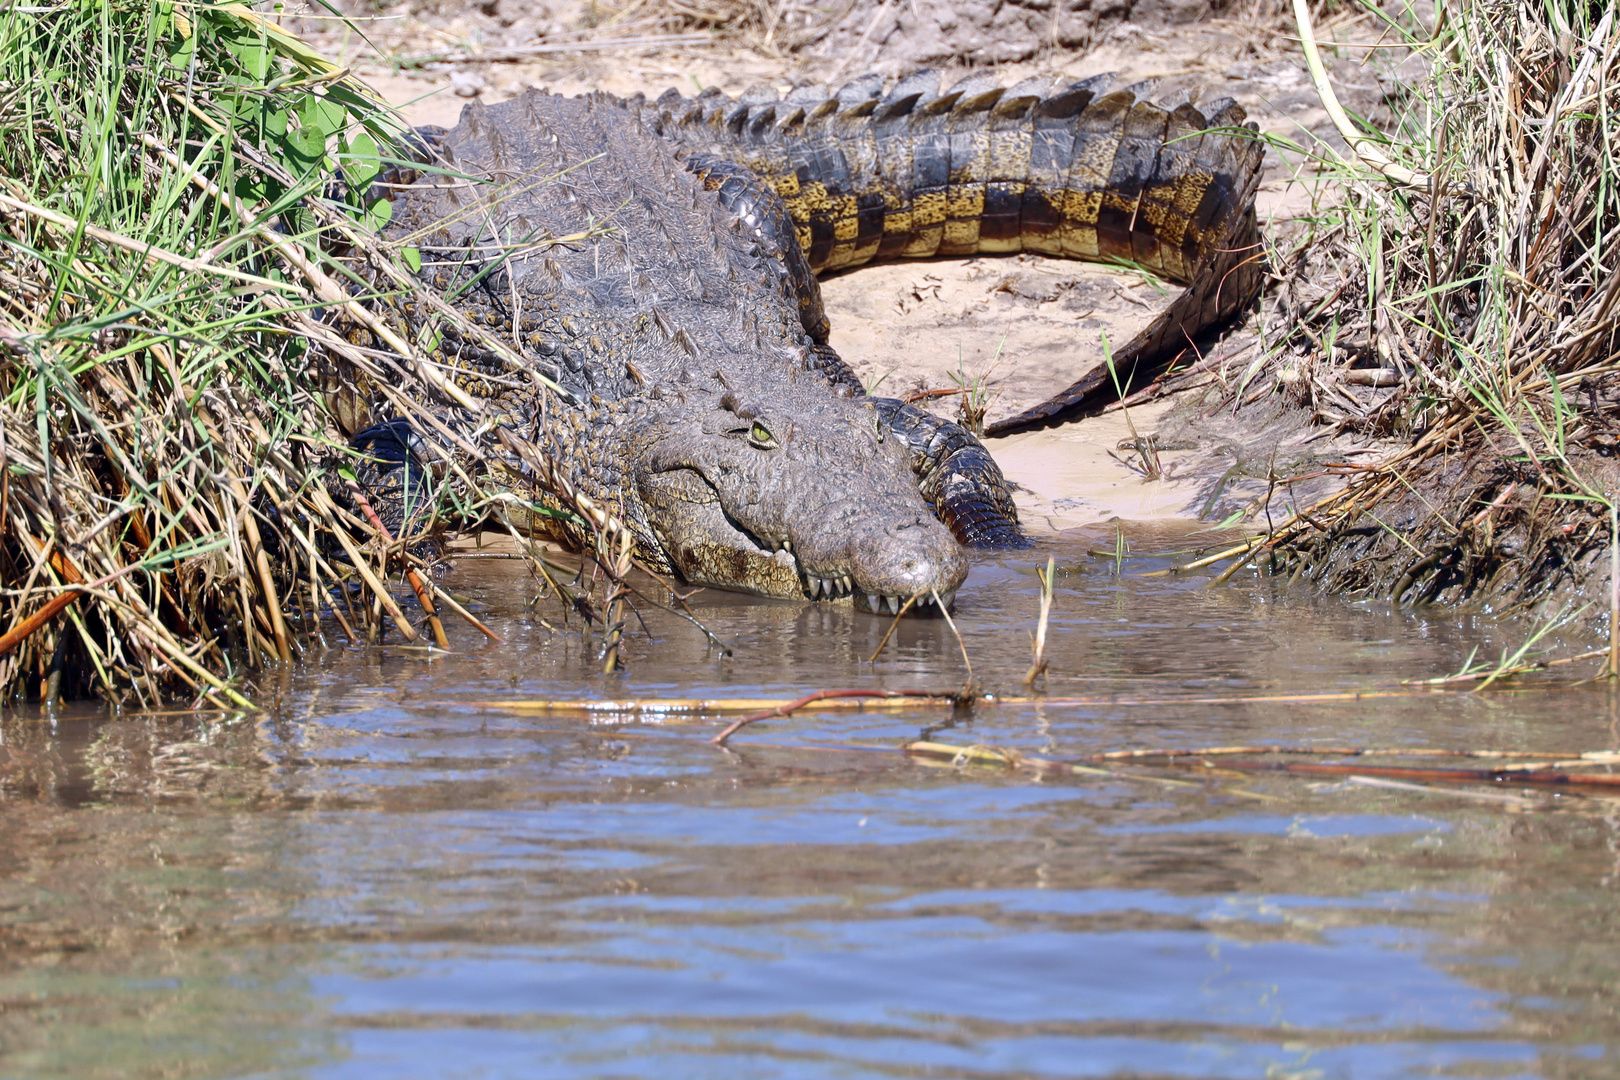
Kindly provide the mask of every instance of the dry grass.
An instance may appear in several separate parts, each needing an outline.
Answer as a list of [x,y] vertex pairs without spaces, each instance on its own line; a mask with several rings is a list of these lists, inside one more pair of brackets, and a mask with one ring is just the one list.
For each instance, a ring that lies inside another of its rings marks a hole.
[[[0,12],[0,524],[0,701],[100,695],[150,704],[174,694],[236,708],[251,704],[242,676],[324,644],[326,630],[376,641],[390,624],[408,640],[422,633],[388,581],[405,571],[420,602],[460,612],[411,553],[420,536],[390,538],[352,485],[356,460],[333,413],[359,382],[385,415],[411,417],[439,463],[441,508],[465,519],[502,506],[480,490],[479,451],[440,419],[459,408],[475,423],[481,404],[439,376],[418,342],[435,340],[434,326],[410,327],[392,314],[390,299],[411,284],[412,252],[379,243],[370,231],[387,213],[370,194],[397,127],[390,114],[303,45],[242,8],[160,6],[130,10],[96,2]],[[617,530],[612,518],[558,487],[536,459],[537,484],[583,539]],[[593,546],[616,551],[612,535]],[[434,320],[458,322],[447,307]]]
[[[1443,4],[1433,25],[1392,19],[1388,33],[1427,60],[1431,75],[1391,102],[1399,121],[1389,133],[1365,132],[1359,155],[1327,161],[1345,201],[1319,216],[1296,245],[1273,255],[1282,282],[1265,315],[1266,373],[1274,390],[1311,409],[1322,424],[1406,439],[1406,447],[1326,502],[1307,509],[1243,555],[1291,553],[1290,573],[1306,573],[1328,588],[1360,590],[1396,600],[1486,598],[1500,607],[1579,597],[1607,562],[1609,506],[1620,483],[1611,457],[1620,443],[1620,249],[1620,31],[1612,8],[1573,0]],[[1233,391],[1251,401],[1258,383],[1250,380]]]

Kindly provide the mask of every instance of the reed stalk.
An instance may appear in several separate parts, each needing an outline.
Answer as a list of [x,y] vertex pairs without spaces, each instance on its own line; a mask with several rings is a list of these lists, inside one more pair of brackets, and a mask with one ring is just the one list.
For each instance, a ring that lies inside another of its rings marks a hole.
[[[364,386],[370,406],[411,420],[441,472],[439,522],[477,519],[496,497],[480,486],[482,451],[446,419],[458,411],[476,422],[484,405],[428,363],[433,334],[400,317],[393,301],[413,285],[418,253],[378,237],[390,209],[373,184],[400,160],[400,122],[374,95],[268,17],[234,4],[76,2],[0,9],[0,627],[0,702],[98,695],[150,707],[174,693],[211,697],[232,708],[249,708],[255,670],[293,662],[329,612],[349,639],[379,639],[384,618],[409,640],[417,633],[389,581],[400,570],[441,647],[450,642],[412,548],[422,535],[391,537],[375,515],[353,511],[347,483],[361,459],[347,446]],[[588,542],[601,520],[542,481],[536,493]],[[429,313],[510,358],[509,347],[428,296]],[[494,635],[451,602],[446,604],[484,634]],[[293,617],[306,599],[316,619]]]
[[[1285,145],[1314,159],[1343,198],[1271,254],[1281,285],[1267,300],[1262,329],[1271,390],[1326,424],[1399,444],[1375,467],[1361,470],[1345,491],[1308,507],[1261,538],[1217,555],[1247,561],[1290,550],[1320,588],[1369,594],[1401,603],[1478,601],[1498,610],[1550,613],[1609,595],[1612,491],[1620,491],[1620,277],[1614,262],[1620,243],[1620,21],[1613,6],[1574,0],[1441,0],[1430,15],[1364,5],[1365,17],[1386,27],[1386,44],[1403,42],[1428,73],[1393,83],[1377,125],[1339,108],[1303,1],[1294,6],[1313,80],[1350,150]],[[1227,391],[1233,403],[1266,394],[1258,375]],[[1588,606],[1592,623],[1605,621],[1608,603]]]

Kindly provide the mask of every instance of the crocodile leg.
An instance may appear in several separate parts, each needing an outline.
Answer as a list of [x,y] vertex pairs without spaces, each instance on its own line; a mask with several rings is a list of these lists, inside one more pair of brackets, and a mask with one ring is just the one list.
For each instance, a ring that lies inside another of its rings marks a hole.
[[1006,480],[984,445],[964,428],[895,398],[872,398],[879,415],[891,433],[905,441],[923,495],[962,544],[977,547],[1027,547],[1030,543],[1017,526],[1016,507]]

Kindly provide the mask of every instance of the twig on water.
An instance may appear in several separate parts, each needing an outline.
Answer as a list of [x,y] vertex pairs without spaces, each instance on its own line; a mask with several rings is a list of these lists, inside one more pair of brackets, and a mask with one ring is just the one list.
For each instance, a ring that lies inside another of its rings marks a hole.
[[732,735],[742,728],[762,720],[785,716],[805,706],[823,700],[841,698],[870,698],[948,699],[954,702],[961,701],[961,695],[955,692],[863,690],[847,689],[843,690],[821,690],[738,720],[729,725],[710,740],[713,745],[723,746]]
[[[447,637],[432,601],[430,591],[414,567],[406,565],[405,575],[427,617],[437,645],[442,649],[449,649]],[[351,496],[373,526],[386,548],[393,546],[393,538],[359,485],[354,480],[348,480],[347,485]],[[405,557],[402,550],[401,557]]]
[[900,609],[895,615],[875,650],[867,662],[873,664],[886,645],[899,623],[901,618],[912,606],[918,596],[914,595],[907,599]]
[[[1265,762],[1224,760],[1219,768],[1250,772],[1279,772],[1308,775],[1362,776],[1455,783],[1509,783],[1540,787],[1585,787],[1620,788],[1620,776],[1612,773],[1578,774],[1561,767],[1473,769],[1453,769],[1302,762]],[[1172,759],[1165,762],[1167,767],[1188,768],[1210,768],[1199,761]]]
[[1611,679],[1620,677],[1620,505],[1611,496],[1609,510],[1611,537],[1610,568],[1611,572],[1610,591],[1610,610],[1608,659],[1605,675]]
[[971,662],[963,640],[950,615],[945,602],[940,597],[937,589],[931,589],[934,600],[957,641],[967,669],[967,680],[959,696],[962,700],[971,701],[977,696],[977,686]]
[[[1132,760],[1161,767],[1210,771],[1227,770],[1246,773],[1277,772],[1310,775],[1344,776],[1352,783],[1432,793],[1448,792],[1422,783],[1511,785],[1547,788],[1620,788],[1620,776],[1609,771],[1587,773],[1570,771],[1582,767],[1611,768],[1620,758],[1615,751],[1594,751],[1571,755],[1492,750],[1445,750],[1404,748],[1288,747],[1221,747],[1192,751],[1128,750],[1089,754],[1070,761],[1025,754],[1014,749],[943,744],[923,740],[904,745],[906,754],[947,759],[954,765],[977,764],[1073,775],[1086,775],[1189,786],[1197,785],[1096,767],[1102,763]],[[1228,757],[1238,754],[1363,757],[1370,756],[1498,758],[1536,759],[1475,769],[1404,766],[1352,763],[1233,761]],[[1515,796],[1503,796],[1501,800],[1531,805],[1544,805]],[[1258,793],[1237,791],[1239,795],[1266,798]],[[1472,792],[1449,792],[1469,798]]]
[[1033,639],[1033,662],[1023,680],[1023,685],[1032,687],[1036,679],[1044,675],[1048,666],[1044,653],[1055,578],[1055,561],[1050,555],[1044,571],[1037,570],[1042,586],[1037,629]]
[[[719,699],[543,699],[447,701],[429,703],[446,707],[478,707],[525,713],[598,716],[609,715],[666,717],[753,713],[787,707],[799,699],[747,698]],[[856,691],[853,696],[817,699],[823,710],[896,710],[929,706],[953,700],[955,694],[927,691]]]
[[1149,577],[1170,576],[1202,568],[1235,556],[1246,555],[1252,552],[1256,546],[1267,541],[1270,537],[1266,533],[1249,538],[1240,544],[1194,561],[1165,569],[1147,572],[1140,576]]
[[447,592],[429,578],[428,584],[435,596],[442,600],[451,610],[455,612],[494,643],[501,643],[505,640],[469,612]]
[[906,755],[946,760],[956,767],[971,764],[998,766],[1039,773],[1052,773],[1103,777],[1156,784],[1162,786],[1194,788],[1202,785],[1190,782],[1155,776],[1127,773],[1023,753],[1014,749],[983,746],[963,746],[920,740],[906,744],[902,749]]
[[[1611,655],[1609,648],[1586,651],[1577,655],[1551,660],[1539,660],[1528,663],[1495,668],[1487,671],[1467,672],[1435,678],[1405,681],[1404,685],[1443,687],[1462,683],[1477,682],[1489,683],[1498,679],[1559,666],[1583,660]],[[1607,663],[1597,677],[1601,678],[1608,675]]]

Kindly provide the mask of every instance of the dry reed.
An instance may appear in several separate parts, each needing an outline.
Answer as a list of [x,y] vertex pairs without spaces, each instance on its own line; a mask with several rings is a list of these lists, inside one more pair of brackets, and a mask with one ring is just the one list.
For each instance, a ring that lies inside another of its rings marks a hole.
[[[1572,0],[1439,3],[1431,26],[1371,9],[1428,65],[1428,78],[1404,81],[1389,99],[1397,120],[1382,134],[1342,116],[1353,152],[1329,164],[1344,203],[1318,217],[1296,245],[1272,254],[1282,280],[1262,329],[1273,391],[1307,408],[1321,425],[1403,440],[1404,447],[1358,475],[1343,492],[1302,510],[1266,537],[1222,553],[1245,560],[1281,552],[1283,569],[1335,590],[1363,591],[1399,602],[1484,600],[1496,607],[1553,610],[1600,593],[1610,544],[1609,510],[1620,487],[1620,276],[1620,30],[1613,7]],[[1247,379],[1230,400],[1255,400]],[[1308,16],[1301,10],[1301,37],[1310,39]]]
[[[448,644],[432,596],[493,637],[432,584],[414,551],[433,515],[421,515],[410,536],[391,537],[352,482],[357,461],[335,412],[355,405],[354,385],[370,385],[377,407],[411,419],[440,470],[442,512],[476,517],[489,502],[478,486],[480,453],[441,418],[482,408],[426,360],[434,331],[408,325],[389,305],[411,283],[415,252],[374,238],[388,211],[371,186],[389,165],[399,126],[387,109],[295,37],[243,7],[160,4],[128,8],[92,1],[0,11],[0,524],[0,701],[100,695],[150,706],[174,693],[232,708],[251,708],[250,672],[293,661],[320,637],[327,610],[349,638],[379,639],[388,623],[409,641],[421,633],[388,584],[402,570],[440,646]],[[548,490],[548,503],[586,539],[609,525],[563,491]],[[429,296],[434,318],[504,348]]]

